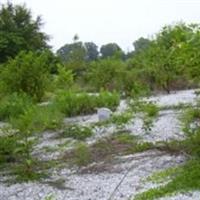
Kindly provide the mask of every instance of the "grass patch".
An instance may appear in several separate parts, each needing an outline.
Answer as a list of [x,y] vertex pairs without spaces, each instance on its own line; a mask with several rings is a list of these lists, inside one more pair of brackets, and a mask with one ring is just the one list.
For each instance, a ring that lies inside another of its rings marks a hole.
[[199,190],[200,188],[200,160],[189,160],[185,165],[174,170],[169,170],[165,172],[162,172],[161,176],[157,176],[158,180],[163,179],[170,176],[172,180],[164,186],[159,187],[154,189],[151,189],[146,192],[140,194],[135,197],[134,200],[152,200],[166,196],[171,195],[178,192],[183,192],[195,190]]
[[84,140],[89,137],[91,137],[93,133],[91,128],[89,127],[77,125],[73,124],[74,125],[68,125],[68,126],[64,128],[64,130],[62,134],[65,137],[70,137],[74,139],[80,140]]
[[68,160],[70,164],[71,163],[77,164],[77,160],[78,160],[78,164],[80,167],[82,163],[84,166],[94,162],[109,161],[114,157],[112,156],[117,156],[126,155],[132,153],[140,152],[154,148],[153,144],[149,143],[140,143],[138,137],[131,135],[127,133],[119,133],[121,134],[116,134],[112,136],[99,140],[95,143],[89,146],[88,147],[85,143],[83,146],[83,143],[74,150],[70,151],[72,152],[67,152],[63,159]]

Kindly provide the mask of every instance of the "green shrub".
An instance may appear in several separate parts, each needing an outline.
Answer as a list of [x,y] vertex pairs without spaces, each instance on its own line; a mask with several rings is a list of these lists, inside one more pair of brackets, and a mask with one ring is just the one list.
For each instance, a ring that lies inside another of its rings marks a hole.
[[200,121],[200,108],[190,108],[188,109],[184,112],[181,120],[182,120],[183,125],[183,129],[186,134],[190,135],[192,134],[200,128],[199,119]]
[[90,96],[85,93],[77,94],[73,92],[69,91],[68,92],[62,91],[61,93],[60,91],[54,102],[55,106],[62,112],[67,116],[69,116],[69,117],[81,114],[86,114],[94,112],[95,106],[94,101],[95,97],[94,96]]
[[138,100],[137,99],[135,100],[131,100],[130,102],[130,106],[133,112],[143,112],[146,116],[151,117],[156,117],[158,115],[159,111],[159,107],[155,104],[151,102],[147,102]]
[[63,136],[70,137],[71,137],[75,139],[82,140],[86,139],[87,137],[91,137],[93,133],[91,128],[83,126],[75,125],[73,125],[69,126],[71,125],[67,126],[64,130],[63,134],[65,135]]
[[17,136],[13,135],[9,135],[11,136],[1,136],[0,139],[0,164],[5,163],[11,162],[15,162],[17,159],[17,153],[16,149],[17,150],[19,146],[18,139],[18,134]]
[[[32,167],[38,162],[34,162],[34,161],[31,155],[31,151],[32,151],[35,140],[29,138],[30,134],[28,130],[26,131],[24,130],[28,128],[23,125],[23,127],[18,127],[22,129],[17,132],[9,128],[5,128],[1,129],[2,133],[0,137],[0,165],[4,166],[9,167],[11,174],[15,176],[16,180],[25,181],[34,180],[39,178],[40,176],[38,172]],[[28,119],[26,124],[27,126],[28,124]]]
[[90,63],[88,71],[87,77],[89,84],[90,85],[98,91],[102,88],[111,91],[115,90],[120,91],[123,89],[123,79],[125,72],[126,64],[119,59],[108,58],[106,59],[101,59],[97,61],[93,62]]
[[30,97],[29,97],[25,94],[20,94],[15,93],[8,95],[1,99],[0,104],[0,120],[7,120],[10,118],[14,117],[18,117],[19,115],[24,113],[26,109],[33,106],[33,103]]
[[157,116],[159,111],[159,107],[152,103],[148,103],[144,105],[144,111],[147,115],[149,117],[156,117]]
[[63,122],[63,114],[59,112],[56,108],[51,105],[46,105],[48,106],[35,106],[30,108],[26,110],[26,112],[21,115],[17,118],[11,118],[11,120],[10,121],[14,128],[18,129],[22,129],[24,130],[26,129],[22,127],[25,126],[26,128],[26,123],[28,119],[29,122],[29,126],[27,127],[31,132],[35,132],[37,131],[41,132],[45,130],[49,129],[53,130],[61,127]]
[[119,125],[122,125],[128,123],[131,119],[132,117],[133,119],[133,114],[129,112],[127,112],[117,115],[113,115],[111,118],[112,123]]
[[54,100],[53,104],[59,110],[67,116],[69,117],[79,115],[89,114],[95,112],[97,107],[107,107],[111,109],[115,109],[119,103],[119,95],[116,93],[102,92],[98,95],[90,95],[86,93],[77,93],[70,91],[60,91]]
[[70,70],[65,69],[62,65],[59,65],[57,66],[58,70],[58,75],[55,76],[55,89],[70,89],[74,83],[74,79],[72,71]]
[[3,67],[0,76],[0,81],[1,89],[2,89],[4,93],[9,93],[16,92],[20,93],[23,92],[34,98],[35,100],[40,101],[43,96],[50,82],[49,79],[50,76],[48,62],[48,56],[46,53],[42,53],[42,54],[30,52],[26,53],[27,52],[22,52],[14,59],[9,60]]
[[99,94],[99,96],[97,96],[97,107],[106,107],[112,110],[115,110],[118,105],[119,105],[120,99],[119,93],[115,92],[116,91],[112,92],[113,93],[107,91],[101,90]]

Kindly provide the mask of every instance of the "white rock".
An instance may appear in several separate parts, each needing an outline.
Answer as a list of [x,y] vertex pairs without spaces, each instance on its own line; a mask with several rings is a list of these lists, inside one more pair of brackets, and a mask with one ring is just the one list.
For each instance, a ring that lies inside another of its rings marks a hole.
[[101,121],[108,120],[110,118],[112,111],[110,109],[106,108],[99,108],[97,111],[98,117],[100,122]]

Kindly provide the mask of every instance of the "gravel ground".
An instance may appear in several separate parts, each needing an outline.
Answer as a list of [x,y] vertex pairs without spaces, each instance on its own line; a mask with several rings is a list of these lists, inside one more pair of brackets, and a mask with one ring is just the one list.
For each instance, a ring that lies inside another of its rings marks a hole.
[[[171,155],[169,154],[154,150],[123,157],[113,158],[113,162],[108,165],[106,165],[104,171],[92,170],[89,173],[86,169],[72,171],[67,168],[51,171],[51,178],[39,183],[28,183],[8,185],[0,183],[0,200],[42,200],[49,195],[53,195],[56,200],[108,200],[114,190],[126,173],[126,177],[112,197],[111,200],[127,200],[131,197],[134,197],[137,193],[142,192],[158,185],[143,180],[154,172],[178,165],[184,162],[185,160],[184,156]],[[147,135],[142,128],[143,122],[139,117],[131,121],[125,127],[125,129],[129,130],[132,134],[141,136],[144,140],[153,142],[158,141],[162,141],[174,139],[182,139],[183,135],[179,118],[180,112],[172,109],[160,111],[158,118],[154,122],[152,129]],[[189,90],[185,91],[181,91],[167,95],[162,95],[148,98],[150,101],[154,101],[160,106],[175,106],[181,103],[185,104],[194,103],[195,95],[193,90]],[[53,132],[45,132],[40,139],[41,142],[37,145],[35,153],[40,154],[41,150],[46,147],[55,147],[60,144],[68,142],[68,140],[59,140],[54,137],[57,133]],[[79,123],[83,125],[87,125],[98,121],[98,116],[95,114],[86,116],[65,119],[66,123],[70,122]],[[97,128],[93,137],[86,142],[91,143],[104,136],[111,134],[116,131],[116,126],[113,125],[106,128]],[[200,200],[200,192],[192,192],[185,194],[180,194],[170,197],[162,198],[162,200]],[[54,153],[50,152],[47,154],[43,153],[43,158],[52,159],[61,154],[57,152]],[[121,101],[121,102],[117,112],[123,112],[127,107],[126,100]],[[104,167],[104,163],[95,163],[96,166],[100,165]]]
[[[112,200],[124,200],[129,198],[140,192],[155,186],[151,183],[145,183],[143,180],[148,176],[154,172],[182,163],[184,160],[184,156],[173,156],[157,151],[147,151],[149,152],[139,153],[131,156],[127,156],[118,158],[116,163],[107,168],[106,171],[98,173],[99,172],[87,173],[73,173],[66,169],[59,171],[55,171],[52,175],[52,180],[47,180],[46,183],[35,183],[17,184],[9,186],[4,185],[0,185],[0,200],[40,200],[51,194],[55,196],[57,200],[108,200],[114,190],[125,174],[129,171],[125,179],[116,192],[112,195]],[[63,179],[62,185],[59,189],[48,184],[46,184],[53,180]]]

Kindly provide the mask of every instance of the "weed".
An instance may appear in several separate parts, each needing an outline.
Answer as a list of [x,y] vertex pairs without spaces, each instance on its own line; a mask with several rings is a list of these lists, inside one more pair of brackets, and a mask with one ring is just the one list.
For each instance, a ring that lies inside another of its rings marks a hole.
[[63,134],[66,137],[71,137],[75,139],[81,140],[85,140],[86,138],[91,137],[93,133],[91,128],[85,126],[73,125],[69,125],[64,129]]

